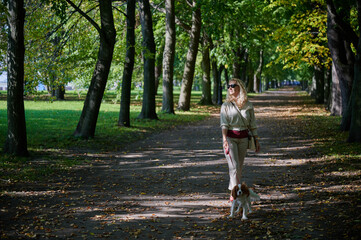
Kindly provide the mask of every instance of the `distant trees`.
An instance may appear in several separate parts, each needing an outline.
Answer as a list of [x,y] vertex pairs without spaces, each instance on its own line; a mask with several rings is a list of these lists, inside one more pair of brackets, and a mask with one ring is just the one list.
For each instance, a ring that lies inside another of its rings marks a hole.
[[[331,59],[327,45],[326,24],[326,7],[323,0],[306,2],[297,0],[292,2],[275,1],[266,7],[273,12],[275,17],[273,22],[275,29],[272,40],[282,42],[277,47],[277,53],[275,63],[279,63],[285,69],[292,69],[297,75],[304,75],[305,71],[313,75],[314,85],[309,84],[310,86],[309,90],[318,103],[324,103],[324,75],[331,66]],[[307,83],[312,83],[310,78]]]
[[[342,131],[349,131],[349,135],[348,142],[361,141],[361,131],[360,82],[359,74],[360,64],[357,59],[360,59],[359,43],[360,33],[355,30],[360,28],[361,17],[360,6],[360,0],[340,1],[333,0],[304,2],[296,0],[289,3],[277,0],[269,4],[267,8],[271,10],[277,16],[276,29],[273,39],[278,40],[284,44],[278,46],[278,58],[274,62],[283,65],[283,68],[287,68],[294,69],[296,73],[306,76],[312,71],[312,85],[309,84],[310,91],[317,103],[324,103],[328,105],[330,101],[332,115],[342,115],[342,120],[340,125]],[[330,76],[331,72],[332,65],[332,76]]]
[[[8,106],[9,132],[4,150],[26,155],[26,132],[22,94],[32,92],[39,83],[45,84],[54,96],[61,98],[65,84],[71,81],[78,87],[88,89],[82,113],[73,135],[84,138],[94,137],[100,105],[106,90],[116,86],[121,94],[118,126],[130,126],[130,93],[136,83],[142,86],[142,109],[137,118],[157,119],[155,100],[157,81],[161,81],[163,88],[162,113],[174,114],[174,84],[181,85],[178,109],[185,111],[191,110],[191,92],[196,87],[202,90],[201,104],[222,104],[222,91],[230,77],[242,78],[251,92],[260,92],[270,87],[278,87],[283,80],[289,79],[303,81],[302,88],[308,88],[318,103],[330,104],[332,115],[342,115],[341,130],[350,130],[349,141],[361,141],[360,72],[360,0],[338,1],[334,0],[292,1],[275,0],[270,2],[258,0],[193,1],[155,0],[137,0],[140,9],[136,10],[136,0],[119,1],[37,0],[25,2],[9,0],[6,7],[0,3],[0,20],[7,19],[8,24],[0,21],[0,40],[4,40],[6,31],[10,31],[8,42],[0,41],[0,71],[7,69],[9,77]],[[25,18],[24,7],[28,10],[24,30],[20,24]],[[8,49],[9,56],[6,62],[5,53]],[[25,38],[17,31],[25,31]],[[27,49],[25,56],[22,41]]]

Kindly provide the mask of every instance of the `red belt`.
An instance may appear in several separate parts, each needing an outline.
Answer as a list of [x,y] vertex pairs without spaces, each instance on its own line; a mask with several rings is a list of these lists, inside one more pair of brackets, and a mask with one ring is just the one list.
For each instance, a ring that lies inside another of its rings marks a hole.
[[233,130],[228,130],[227,135],[227,137],[234,138],[247,138],[248,136],[248,131],[246,130],[239,131]]

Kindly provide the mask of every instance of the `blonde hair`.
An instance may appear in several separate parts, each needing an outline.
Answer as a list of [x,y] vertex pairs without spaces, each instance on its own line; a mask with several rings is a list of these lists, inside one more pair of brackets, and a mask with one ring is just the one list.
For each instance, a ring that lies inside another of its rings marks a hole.
[[233,78],[228,82],[235,81],[236,83],[240,88],[240,91],[238,96],[236,97],[230,95],[229,92],[230,91],[227,91],[226,102],[235,102],[239,109],[240,108],[241,108],[247,103],[248,99],[247,92],[244,84],[243,81],[237,78]]

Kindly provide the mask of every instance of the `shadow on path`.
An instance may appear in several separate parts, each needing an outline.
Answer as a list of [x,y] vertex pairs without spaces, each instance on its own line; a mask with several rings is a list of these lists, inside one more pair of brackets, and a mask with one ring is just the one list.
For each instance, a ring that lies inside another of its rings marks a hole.
[[331,186],[321,173],[317,174],[317,153],[312,149],[313,141],[305,136],[306,129],[297,127],[297,115],[302,114],[302,109],[312,107],[305,97],[290,89],[263,93],[251,99],[255,106],[262,147],[262,152],[258,154],[250,152],[246,158],[243,179],[261,196],[261,200],[254,204],[254,210],[247,221],[242,221],[240,215],[231,220],[226,217],[229,213],[230,205],[228,201],[228,168],[221,147],[221,134],[218,116],[213,116],[206,120],[197,124],[155,134],[144,140],[134,143],[121,153],[88,154],[89,164],[79,166],[60,178],[48,183],[35,186],[17,186],[16,190],[6,187],[1,195],[1,238],[21,238],[104,239],[131,239],[136,237],[142,239],[178,239],[197,238],[215,239],[219,238],[258,239],[316,239],[343,238],[345,233],[341,231],[345,226],[334,226],[335,217],[342,218],[343,210],[354,204],[337,199],[342,193],[338,188],[341,184]]

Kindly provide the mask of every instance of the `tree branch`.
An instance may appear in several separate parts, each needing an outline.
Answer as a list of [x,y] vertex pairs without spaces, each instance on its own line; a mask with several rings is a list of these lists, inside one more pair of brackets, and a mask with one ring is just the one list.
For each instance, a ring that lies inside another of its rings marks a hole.
[[127,18],[128,18],[127,14],[121,10],[119,9],[115,6],[113,6],[113,8],[122,14]]
[[192,2],[188,0],[186,0],[186,2],[189,6],[193,8],[194,7]]
[[66,0],[66,2],[70,5],[79,13],[93,25],[99,33],[100,35],[102,34],[100,26],[90,17],[77,6],[70,0]]
[[[186,24],[180,20],[175,16],[175,23],[181,27],[186,31],[189,32],[191,31],[191,26],[190,26]],[[159,7],[160,3],[157,7],[153,2],[150,2],[151,6],[155,9],[162,13],[166,14],[166,10],[163,8]]]

